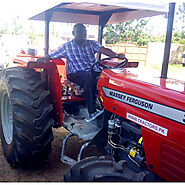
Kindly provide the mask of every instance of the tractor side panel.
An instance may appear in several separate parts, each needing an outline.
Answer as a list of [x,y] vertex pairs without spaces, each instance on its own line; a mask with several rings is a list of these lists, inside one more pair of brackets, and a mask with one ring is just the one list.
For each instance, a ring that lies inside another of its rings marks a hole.
[[146,158],[148,169],[155,173],[166,180],[171,181],[185,181],[185,147],[181,145],[180,145],[168,138],[163,137],[143,127],[142,129],[142,133],[145,151]]
[[[148,168],[165,179],[167,180],[180,181],[185,180],[185,137],[184,139],[185,131],[185,100],[185,94],[178,92],[169,90],[158,86],[128,78],[122,74],[123,75],[117,74],[113,75],[107,71],[107,73],[102,73],[100,78],[98,82],[98,87],[103,104],[106,110],[107,110],[140,125],[142,128],[143,139]],[[177,119],[180,119],[179,122],[160,115],[155,114],[154,110],[155,106],[162,106],[160,113],[163,115],[163,113],[170,116],[168,111],[174,110],[174,114],[178,114]],[[140,100],[140,106],[136,105],[136,100],[138,104]],[[151,105],[146,101],[152,102]]]

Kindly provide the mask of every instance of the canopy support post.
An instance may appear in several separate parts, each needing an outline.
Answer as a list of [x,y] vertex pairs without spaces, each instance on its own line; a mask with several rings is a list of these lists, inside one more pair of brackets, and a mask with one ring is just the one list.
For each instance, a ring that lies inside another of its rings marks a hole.
[[168,18],[167,29],[165,43],[164,55],[163,60],[161,75],[161,78],[167,78],[167,74],[169,61],[170,52],[171,44],[172,35],[173,27],[174,14],[175,10],[175,3],[170,3],[169,6]]
[[[103,32],[103,30],[105,26],[110,18],[112,14],[107,14],[105,15],[100,15],[99,18],[99,26],[98,30],[99,28],[98,33],[98,41],[101,45],[102,44]],[[98,54],[98,59],[102,58],[101,57],[101,54]]]
[[48,55],[49,53],[49,24],[51,20],[53,13],[53,11],[46,11],[45,14],[45,55]]

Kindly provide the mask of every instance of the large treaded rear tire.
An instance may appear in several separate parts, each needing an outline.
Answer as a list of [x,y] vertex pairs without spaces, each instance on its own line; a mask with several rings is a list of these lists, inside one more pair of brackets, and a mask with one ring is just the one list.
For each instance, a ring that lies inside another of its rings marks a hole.
[[131,170],[127,167],[127,163],[128,162],[124,161],[115,162],[108,158],[104,156],[100,156],[102,157],[89,157],[85,159],[82,160],[71,168],[64,176],[64,181],[67,182],[118,182],[127,181],[125,182],[132,181],[143,181],[145,176],[145,172],[136,173]]
[[[47,84],[45,80],[41,79],[41,74],[32,69],[17,67],[2,70],[2,76],[0,82],[0,124],[1,140],[4,153],[7,160],[12,167],[20,166],[21,167],[34,166],[38,164],[46,158],[51,150],[51,143],[53,139],[52,126],[54,121],[52,117],[52,113],[53,107],[49,100],[49,92],[47,89]],[[9,113],[7,113],[6,109],[7,109]],[[5,106],[8,108],[4,108]],[[5,125],[9,125],[8,127]]]

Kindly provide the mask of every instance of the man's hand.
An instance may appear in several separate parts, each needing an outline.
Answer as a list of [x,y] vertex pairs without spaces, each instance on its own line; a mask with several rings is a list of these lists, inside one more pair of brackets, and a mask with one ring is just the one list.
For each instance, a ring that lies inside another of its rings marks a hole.
[[110,49],[108,48],[106,48],[102,46],[99,51],[99,53],[101,53],[105,55],[113,58],[117,58],[123,60],[126,58],[124,54],[117,54]]
[[122,60],[126,59],[125,55],[123,54],[117,54],[117,58]]

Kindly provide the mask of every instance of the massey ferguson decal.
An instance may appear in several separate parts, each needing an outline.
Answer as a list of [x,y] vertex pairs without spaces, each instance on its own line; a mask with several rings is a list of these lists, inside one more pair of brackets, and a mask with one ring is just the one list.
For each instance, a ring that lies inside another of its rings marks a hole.
[[138,117],[129,113],[127,113],[127,119],[128,119],[139,124],[140,125],[145,127],[158,133],[162,135],[167,136],[168,129],[162,127],[153,123]]
[[127,100],[125,101],[130,102],[136,105],[138,105],[142,107],[144,107],[148,109],[152,109],[153,108],[153,104],[147,102],[142,100],[139,100],[139,99],[124,95],[121,94],[113,91],[111,91],[109,92],[110,96],[115,97],[122,100]]
[[171,107],[161,104],[148,100],[138,97],[128,94],[115,90],[106,87],[102,87],[103,90],[106,96],[108,97],[119,101],[136,107],[147,111],[158,115],[172,120],[183,124],[185,125],[185,111],[181,110]]

